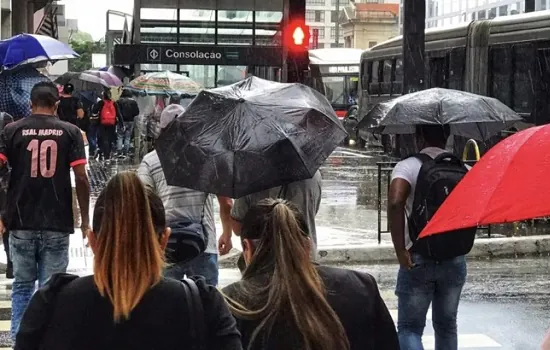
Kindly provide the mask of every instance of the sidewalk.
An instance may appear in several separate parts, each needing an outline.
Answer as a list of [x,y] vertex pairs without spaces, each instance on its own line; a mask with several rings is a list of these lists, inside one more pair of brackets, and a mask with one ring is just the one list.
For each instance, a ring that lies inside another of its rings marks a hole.
[[[320,244],[318,248],[317,262],[324,264],[339,264],[343,263],[356,264],[379,263],[393,263],[396,261],[395,252],[392,243],[383,241],[381,244],[373,243],[342,245],[335,245],[329,246]],[[513,257],[545,254],[550,253],[550,235],[544,236],[513,237],[507,238],[477,238],[474,247],[468,256],[470,258],[484,258]],[[234,239],[234,248],[232,252],[226,256],[220,258],[220,267],[229,268],[236,266],[236,262],[240,254],[240,241],[237,246]]]

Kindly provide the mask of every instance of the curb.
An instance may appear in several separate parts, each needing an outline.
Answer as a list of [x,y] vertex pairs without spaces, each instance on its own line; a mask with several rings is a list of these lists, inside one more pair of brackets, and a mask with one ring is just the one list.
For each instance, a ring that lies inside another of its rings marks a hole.
[[[506,238],[480,238],[476,239],[474,246],[468,257],[471,258],[486,258],[509,257],[536,255],[550,253],[550,236],[543,236],[514,237]],[[396,261],[395,251],[392,243],[382,243],[378,245],[364,245],[344,246],[322,247],[318,249],[317,258],[317,263],[328,264],[353,263],[355,264],[374,263],[392,263]],[[220,258],[219,265],[222,268],[236,268],[236,263],[240,255],[239,251],[233,250],[229,255]]]

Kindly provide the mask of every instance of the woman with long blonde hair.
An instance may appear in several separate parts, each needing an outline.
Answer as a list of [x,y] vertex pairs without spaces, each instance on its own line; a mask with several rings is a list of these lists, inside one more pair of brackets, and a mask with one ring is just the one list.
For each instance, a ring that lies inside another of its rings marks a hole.
[[190,293],[182,282],[161,277],[164,266],[164,251],[171,231],[166,226],[164,208],[159,197],[144,188],[137,175],[131,172],[124,172],[114,176],[99,197],[94,210],[93,231],[88,238],[94,254],[94,275],[80,278],[69,275],[54,276],[48,285],[34,296],[24,316],[16,341],[15,350],[43,349],[62,350],[116,350],[229,349],[241,349],[240,337],[232,317],[220,293],[200,279],[194,282],[196,294]]
[[243,347],[249,350],[273,350],[277,349],[310,350],[398,350],[399,346],[394,323],[380,295],[374,278],[367,274],[349,270],[314,265],[310,259],[311,243],[304,218],[291,203],[280,200],[264,199],[250,209],[243,220],[241,235],[244,259],[247,265],[241,281],[226,287],[223,291],[234,315],[242,335]]

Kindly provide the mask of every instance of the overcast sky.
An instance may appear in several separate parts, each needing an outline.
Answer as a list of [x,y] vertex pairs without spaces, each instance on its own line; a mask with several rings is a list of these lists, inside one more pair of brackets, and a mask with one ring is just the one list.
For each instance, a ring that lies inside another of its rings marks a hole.
[[[66,18],[78,19],[79,30],[90,33],[95,40],[98,40],[104,37],[106,30],[106,15],[107,10],[115,10],[125,12],[131,14],[133,9],[133,0],[64,0],[60,3],[66,4]],[[111,29],[122,29],[123,20],[118,20],[113,16]],[[116,26],[121,28],[112,28]]]

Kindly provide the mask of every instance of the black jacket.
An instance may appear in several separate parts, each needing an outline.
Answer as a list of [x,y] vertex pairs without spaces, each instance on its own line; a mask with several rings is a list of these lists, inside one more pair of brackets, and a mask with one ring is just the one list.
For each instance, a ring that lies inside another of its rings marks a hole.
[[134,122],[135,117],[139,115],[139,108],[137,102],[133,99],[124,97],[119,99],[116,103],[118,105],[118,109],[121,115],[124,122]]
[[[96,287],[92,276],[79,278],[71,275],[64,274],[53,276],[46,286],[34,294],[21,322],[15,345],[15,350],[153,350],[192,349],[194,338],[190,333],[189,313],[187,304],[189,295],[184,292],[181,282],[164,278],[147,292],[131,314],[130,319],[116,324],[113,320],[113,307],[109,300],[101,296]],[[204,279],[195,279],[202,300],[206,332],[205,337],[207,342],[202,349],[207,350],[242,350],[239,332],[236,328],[235,321],[228,309],[223,298],[216,288],[205,284]]]
[[[400,350],[394,322],[384,302],[381,297],[375,280],[371,275],[351,270],[322,266],[318,266],[318,270],[327,291],[327,300],[340,319],[349,340],[351,350]],[[293,330],[284,320],[285,310],[283,310],[281,319],[277,319],[269,337],[262,333],[256,338],[261,340],[254,343],[253,350],[301,349],[301,337],[297,329]],[[251,281],[241,281],[233,284],[223,289],[224,294],[248,308],[255,309],[259,306],[252,306],[251,302],[243,299],[238,291],[247,283],[251,286],[257,283],[263,286],[268,282],[260,276]],[[242,336],[243,348],[248,348],[251,336],[260,322],[254,321],[237,320],[237,324]]]

